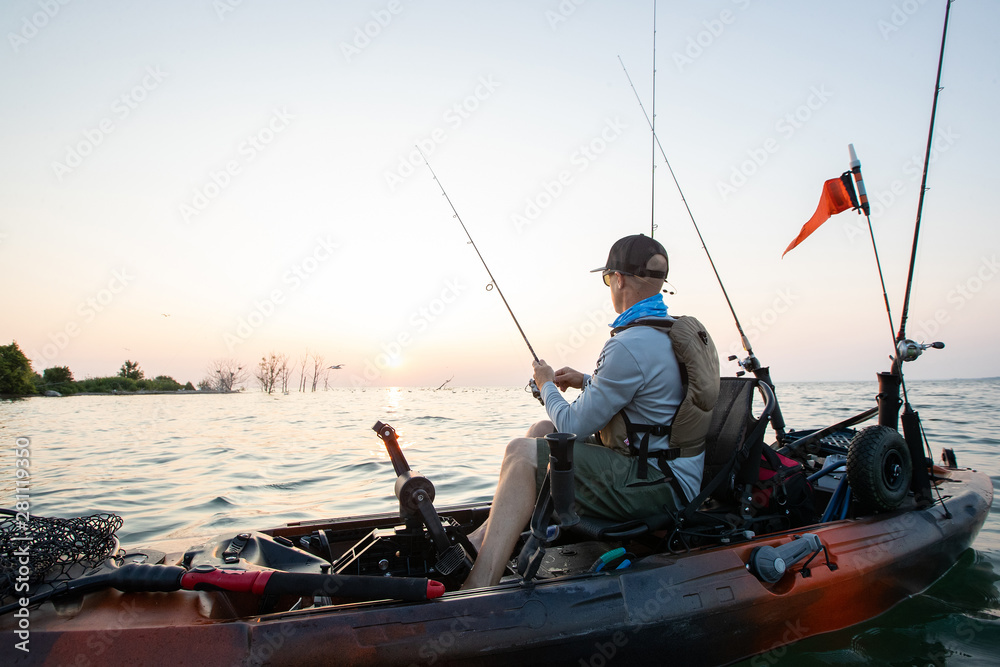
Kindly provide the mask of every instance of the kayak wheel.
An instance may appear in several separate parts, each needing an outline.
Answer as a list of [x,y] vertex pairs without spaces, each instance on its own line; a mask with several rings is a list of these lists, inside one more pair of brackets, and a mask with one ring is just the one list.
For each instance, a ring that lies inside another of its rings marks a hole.
[[876,513],[894,510],[900,505],[909,491],[912,474],[911,458],[903,437],[895,429],[875,424],[858,431],[850,442],[846,467],[848,480],[854,498],[861,513]]

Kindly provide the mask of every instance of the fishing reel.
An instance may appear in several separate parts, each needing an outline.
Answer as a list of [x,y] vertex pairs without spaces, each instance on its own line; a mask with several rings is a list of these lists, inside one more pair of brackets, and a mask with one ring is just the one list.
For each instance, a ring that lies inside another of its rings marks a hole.
[[898,342],[896,348],[898,361],[907,362],[916,360],[922,354],[924,350],[931,348],[938,349],[942,349],[946,346],[943,342],[923,343],[917,343],[910,339],[905,339]]
[[540,404],[544,405],[544,400],[536,383],[533,378],[529,380],[525,390],[531,392],[533,397],[538,400]]
[[748,372],[753,373],[761,367],[759,361],[754,355],[750,354],[747,358],[740,360],[739,361],[737,355],[730,355],[728,358],[729,361],[737,361],[738,365],[742,370],[736,372],[736,377],[741,377]]

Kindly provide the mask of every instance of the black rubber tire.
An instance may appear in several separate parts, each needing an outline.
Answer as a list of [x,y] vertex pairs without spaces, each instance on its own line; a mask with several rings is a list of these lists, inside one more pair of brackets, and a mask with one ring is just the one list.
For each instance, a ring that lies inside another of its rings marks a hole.
[[885,426],[877,425],[867,427],[857,432],[850,442],[846,467],[848,480],[856,506],[861,514],[885,512],[898,508],[909,492],[912,474],[911,460],[908,448],[902,436],[895,430]]

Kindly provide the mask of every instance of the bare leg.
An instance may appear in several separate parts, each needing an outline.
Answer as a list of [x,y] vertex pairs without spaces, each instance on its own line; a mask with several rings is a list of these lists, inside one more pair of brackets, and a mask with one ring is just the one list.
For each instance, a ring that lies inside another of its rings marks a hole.
[[556,432],[556,429],[552,422],[548,420],[542,420],[530,426],[525,437],[534,438],[540,438],[552,433]]
[[[557,431],[551,421],[543,420],[533,424],[527,431],[526,438],[538,438]],[[489,520],[482,525],[467,536],[477,551],[481,550]],[[503,464],[501,470],[501,480],[503,477]]]
[[500,477],[489,518],[482,528],[482,547],[470,574],[461,588],[468,589],[496,585],[500,579],[519,536],[530,519],[535,505],[535,473],[537,466],[537,447],[535,438],[518,438],[509,443],[502,463]]

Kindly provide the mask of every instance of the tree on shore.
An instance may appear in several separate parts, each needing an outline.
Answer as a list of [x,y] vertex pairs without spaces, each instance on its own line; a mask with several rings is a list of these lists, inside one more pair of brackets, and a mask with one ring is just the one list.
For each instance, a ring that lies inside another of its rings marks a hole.
[[23,353],[15,341],[9,345],[0,347],[0,394],[28,395],[37,393],[33,380],[35,376],[30,360]]
[[293,369],[289,364],[288,356],[282,353],[279,357],[278,375],[280,380],[282,393],[288,393],[288,386]]
[[258,382],[261,391],[271,394],[274,390],[279,377],[281,363],[281,359],[284,355],[279,356],[272,351],[268,356],[262,357],[256,369],[255,376]]
[[134,380],[140,380],[144,378],[144,373],[137,362],[134,362],[130,360],[126,360],[118,372],[118,377],[128,378]]
[[319,381],[321,371],[324,370],[324,356],[313,354],[314,366],[311,387],[311,391],[314,392],[317,390],[317,385]]
[[53,367],[45,369],[42,374],[42,380],[45,385],[62,384],[74,381],[73,375],[68,366],[63,366],[59,367]]
[[208,370],[208,377],[198,386],[207,386],[208,389],[220,392],[231,392],[242,385],[248,378],[249,373],[240,362],[231,358],[214,360]]
[[308,350],[299,361],[300,368],[299,389],[300,392],[305,392],[308,378],[306,368],[309,356]]

